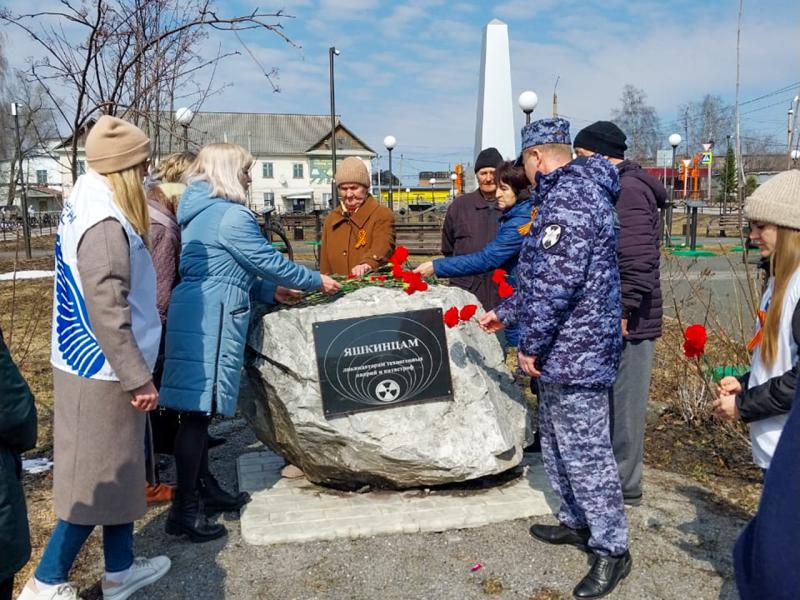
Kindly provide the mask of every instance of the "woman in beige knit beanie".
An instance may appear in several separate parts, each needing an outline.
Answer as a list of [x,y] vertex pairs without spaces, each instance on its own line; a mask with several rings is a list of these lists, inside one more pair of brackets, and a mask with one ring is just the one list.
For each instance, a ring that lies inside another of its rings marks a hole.
[[20,593],[19,600],[78,600],[77,590],[68,582],[70,571],[82,546],[96,526],[102,526],[106,574],[101,583],[104,600],[121,600],[162,577],[171,568],[168,557],[134,558],[134,521],[146,514],[144,444],[147,413],[157,407],[158,393],[151,378],[158,350],[160,326],[156,303],[155,275],[147,244],[149,221],[142,180],[151,148],[147,136],[135,126],[112,116],[102,116],[87,136],[85,148],[90,169],[79,177],[63,209],[56,237],[51,359],[55,402],[53,500],[57,522],[32,578]]
[[726,419],[740,418],[749,424],[755,462],[763,469],[767,469],[793,401],[797,378],[796,360],[800,335],[800,171],[792,170],[778,174],[763,184],[746,200],[745,213],[750,222],[750,240],[756,244],[762,257],[769,260],[769,279],[758,310],[754,335],[747,347],[752,353],[750,371],[741,378],[726,377],[721,380],[717,399],[714,404],[716,415]]

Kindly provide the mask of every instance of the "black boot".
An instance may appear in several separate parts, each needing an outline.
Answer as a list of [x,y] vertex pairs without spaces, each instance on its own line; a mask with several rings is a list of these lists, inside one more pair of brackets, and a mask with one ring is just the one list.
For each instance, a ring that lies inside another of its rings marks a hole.
[[203,503],[198,492],[187,494],[177,490],[169,512],[165,528],[166,533],[173,535],[187,535],[192,542],[204,542],[216,539],[226,535],[227,531],[223,524],[209,523],[203,509]]
[[630,573],[632,566],[632,558],[627,550],[623,555],[617,557],[596,555],[594,562],[589,572],[579,583],[573,591],[574,597],[584,599],[594,599],[603,597],[611,593],[620,581]]
[[236,495],[231,494],[222,489],[218,482],[211,473],[207,473],[198,479],[198,488],[205,507],[205,511],[207,515],[222,512],[237,511],[250,501],[250,495],[246,492],[241,492]]
[[535,538],[546,543],[560,545],[572,545],[585,550],[591,534],[589,528],[577,529],[573,529],[561,524],[555,526],[551,525],[536,524],[530,527],[530,534]]

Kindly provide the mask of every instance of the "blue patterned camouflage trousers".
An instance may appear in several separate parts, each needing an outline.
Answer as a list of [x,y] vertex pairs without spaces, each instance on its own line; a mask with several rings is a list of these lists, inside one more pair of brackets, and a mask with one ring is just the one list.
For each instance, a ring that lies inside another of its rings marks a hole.
[[599,555],[619,555],[627,550],[628,532],[619,477],[610,439],[609,426],[609,398],[607,389],[539,382],[539,421],[541,444],[544,466],[552,487],[561,500],[558,518],[561,523],[573,529],[588,527],[592,530],[588,546]]

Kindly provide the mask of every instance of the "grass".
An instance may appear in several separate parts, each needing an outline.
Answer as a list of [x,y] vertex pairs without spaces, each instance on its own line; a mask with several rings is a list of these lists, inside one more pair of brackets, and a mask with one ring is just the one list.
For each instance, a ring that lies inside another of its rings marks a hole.
[[[702,385],[695,365],[684,358],[681,351],[683,325],[679,320],[665,319],[664,336],[657,342],[650,399],[663,404],[665,409],[659,418],[648,425],[645,443],[646,465],[679,473],[708,487],[723,510],[746,517],[755,510],[761,490],[761,473],[752,463],[748,438],[743,425],[719,422],[710,413],[710,394]],[[29,456],[43,455],[52,456],[52,430],[53,408],[52,379],[49,357],[52,298],[52,279],[0,282],[0,323],[15,359],[35,394],[39,424],[38,446]],[[17,577],[18,590],[35,567],[55,521],[52,506],[52,474],[25,478],[33,551],[32,559]],[[708,318],[712,334],[707,347],[709,362],[714,365],[747,362],[742,345],[713,327],[713,315]],[[82,552],[74,572],[75,577],[84,588],[91,583],[92,565],[96,564],[101,555],[99,535],[95,534]],[[17,263],[19,269],[52,269],[52,256]],[[487,595],[502,593],[502,581],[490,576],[484,581],[483,590]],[[558,594],[544,588],[531,597],[539,599],[560,598]],[[13,259],[0,259],[0,273],[9,270],[15,265]],[[508,366],[513,367],[515,360],[511,359]]]

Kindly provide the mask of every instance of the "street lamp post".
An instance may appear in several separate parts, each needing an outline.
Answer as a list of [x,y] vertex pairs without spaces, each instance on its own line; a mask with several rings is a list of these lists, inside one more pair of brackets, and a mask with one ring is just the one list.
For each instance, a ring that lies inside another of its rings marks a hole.
[[674,202],[675,168],[675,163],[676,149],[682,140],[681,135],[674,133],[669,136],[668,140],[672,148],[671,171],[671,180],[669,200],[666,207],[665,218],[662,216],[662,222],[665,230],[663,239],[665,246],[670,247],[671,245],[672,225]]
[[538,103],[538,97],[535,92],[528,90],[521,93],[518,98],[518,105],[525,114],[526,118],[526,125],[530,123],[531,115]]
[[23,230],[23,234],[26,258],[31,260],[32,256],[30,230],[27,196],[23,168],[23,158],[21,146],[21,140],[18,116],[18,105],[16,102],[11,104],[11,113],[14,118],[15,126],[17,153],[19,160],[19,164],[17,178],[20,183],[21,193],[21,206]]
[[175,112],[175,121],[183,127],[184,147],[184,151],[188,152],[189,137],[188,136],[188,128],[190,123],[194,116],[193,111],[187,107],[180,107]]
[[455,190],[456,183],[458,176],[455,172],[450,174],[451,186],[451,191],[453,200],[455,199],[456,195],[456,188]]
[[335,96],[334,73],[334,56],[340,55],[340,50],[333,46],[329,48],[329,76],[330,98],[331,134],[331,150],[332,164],[331,187],[331,207],[338,205],[338,197],[335,179],[336,167],[336,142],[335,131],[336,127],[335,116]]
[[435,204],[435,199],[433,186],[435,185],[436,181],[437,180],[433,177],[429,179],[429,184],[431,185],[431,189],[432,205]]
[[[393,183],[392,160],[392,151],[396,144],[395,136],[389,135],[383,139],[384,145],[388,151],[389,175],[389,189],[388,204],[389,210],[393,212]],[[379,167],[378,177],[379,183],[381,178],[380,169]]]

